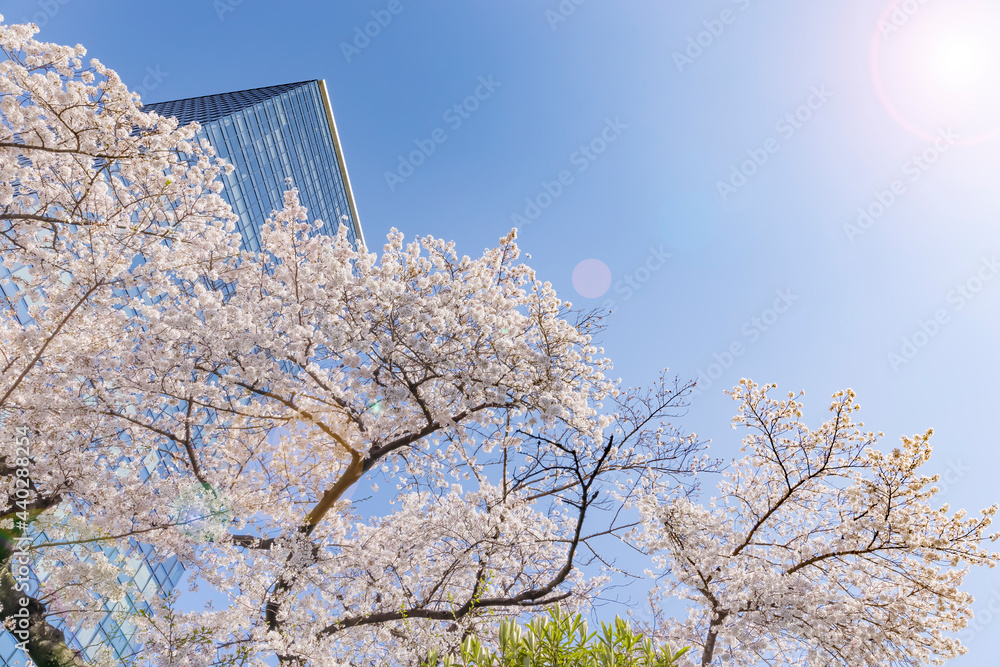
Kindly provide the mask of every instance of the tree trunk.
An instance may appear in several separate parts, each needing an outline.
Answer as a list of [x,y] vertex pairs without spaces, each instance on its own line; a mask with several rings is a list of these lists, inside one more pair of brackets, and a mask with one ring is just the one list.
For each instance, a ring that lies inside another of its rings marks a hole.
[[[0,602],[3,606],[0,616],[0,620],[14,619],[19,622],[23,620],[23,610],[27,610],[27,622],[26,635],[19,633],[13,635],[24,649],[37,667],[87,667],[85,662],[67,643],[64,633],[47,622],[45,605],[41,601],[15,589],[16,582],[11,574],[12,554],[0,564]],[[27,606],[23,605],[21,601],[27,601]]]
[[[36,496],[29,502],[12,494],[7,498],[7,505],[12,511],[2,518],[14,520],[14,527],[0,536],[0,622],[15,621],[13,634],[21,649],[26,652],[36,667],[88,667],[79,654],[67,645],[65,634],[47,621],[47,609],[41,601],[16,588],[19,583],[14,574],[14,566],[23,566],[19,561],[18,545],[24,537],[27,527],[42,513],[59,504],[61,498],[58,494],[47,497],[40,495],[29,477],[26,484]],[[6,457],[0,457],[0,477],[10,478],[16,474],[17,468],[10,467]]]
[[716,611],[710,625],[705,644],[701,663],[702,667],[708,667],[712,663],[718,631],[729,612],[724,612]]

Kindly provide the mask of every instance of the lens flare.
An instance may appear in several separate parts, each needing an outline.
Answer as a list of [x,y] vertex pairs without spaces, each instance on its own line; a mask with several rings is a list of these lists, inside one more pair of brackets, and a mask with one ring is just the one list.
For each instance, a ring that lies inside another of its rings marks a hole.
[[930,49],[928,69],[939,85],[947,87],[962,87],[984,83],[983,78],[986,69],[985,62],[988,56],[983,45],[968,36],[954,35],[942,39]]
[[974,0],[956,0],[952,2],[925,3],[914,0],[895,0],[883,12],[872,40],[870,66],[876,92],[889,114],[905,129],[930,142],[941,129],[951,128],[961,136],[960,144],[969,145],[1000,137],[1000,43],[994,38],[1000,26],[1000,7]]
[[603,261],[596,259],[586,259],[577,264],[572,273],[571,278],[574,289],[582,296],[586,298],[598,298],[604,295],[611,286],[612,278],[610,269]]
[[172,519],[182,532],[202,542],[209,542],[219,538],[226,533],[227,524],[231,517],[230,509],[220,494],[208,485],[192,485],[181,489],[172,506]]

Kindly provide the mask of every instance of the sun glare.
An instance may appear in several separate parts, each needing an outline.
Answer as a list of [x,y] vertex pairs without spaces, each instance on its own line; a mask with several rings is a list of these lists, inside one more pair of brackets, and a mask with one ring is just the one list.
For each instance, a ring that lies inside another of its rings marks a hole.
[[976,143],[1000,136],[1000,41],[995,38],[1000,29],[1000,7],[972,0],[957,0],[947,3],[922,3],[898,0],[889,5],[883,14],[872,43],[871,69],[876,89],[887,110],[905,128],[926,139],[943,127],[953,127],[963,138],[962,143]]
[[929,72],[937,83],[947,87],[988,86],[992,83],[985,78],[989,71],[988,62],[990,58],[986,45],[969,35],[955,35],[944,38],[930,48]]

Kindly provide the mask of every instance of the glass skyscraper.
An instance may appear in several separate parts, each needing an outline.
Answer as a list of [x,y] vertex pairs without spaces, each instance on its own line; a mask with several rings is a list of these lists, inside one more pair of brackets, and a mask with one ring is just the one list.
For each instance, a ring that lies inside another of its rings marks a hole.
[[314,80],[235,92],[150,104],[143,109],[178,119],[182,125],[197,121],[201,126],[200,136],[208,139],[219,155],[234,166],[235,170],[224,178],[224,196],[240,218],[240,228],[247,249],[259,250],[259,226],[272,211],[281,208],[286,178],[290,177],[299,194],[301,203],[309,209],[310,219],[323,219],[327,233],[335,233],[339,222],[346,224],[355,240],[364,241],[327,92],[324,81]]
[[[363,236],[325,83],[320,79],[149,104],[143,110],[178,119],[182,126],[196,121],[202,126],[197,137],[209,140],[219,156],[236,168],[224,178],[223,196],[239,217],[238,227],[247,250],[260,250],[259,229],[266,217],[281,207],[288,177],[299,192],[300,203],[308,208],[310,219],[321,219],[326,223],[320,233],[335,235],[340,223],[347,226],[352,241],[364,243]],[[117,621],[114,615],[143,608],[142,598],[129,600],[126,609],[112,607],[98,623],[64,629],[72,647],[92,659],[102,648],[110,646],[120,660],[131,654],[129,627]],[[132,579],[142,597],[172,591],[184,573],[182,565],[172,555],[155,553],[149,546],[136,542],[126,555],[139,570]],[[0,665],[23,665],[24,658],[9,633],[0,629]],[[110,558],[119,555],[114,548],[105,549]],[[151,472],[159,463],[152,460],[146,466]],[[46,573],[34,573],[44,583]]]

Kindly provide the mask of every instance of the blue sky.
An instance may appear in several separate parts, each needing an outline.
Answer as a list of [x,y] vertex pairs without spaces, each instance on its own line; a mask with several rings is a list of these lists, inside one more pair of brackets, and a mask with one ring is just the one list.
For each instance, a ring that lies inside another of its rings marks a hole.
[[[478,254],[516,224],[512,216],[537,217],[521,230],[520,244],[539,273],[578,307],[591,308],[615,300],[602,341],[626,384],[650,383],[664,366],[684,378],[701,377],[704,388],[681,425],[712,440],[715,455],[733,456],[739,436],[728,427],[734,404],[721,392],[745,377],[805,392],[806,418],[818,425],[834,390],[855,388],[867,426],[886,433],[885,447],[901,436],[935,428],[933,469],[949,475],[942,498],[973,511],[1000,500],[995,479],[1000,388],[1000,227],[997,223],[1000,110],[1000,8],[980,0],[891,0],[800,3],[729,0],[693,3],[589,0],[445,3],[372,0],[339,3],[187,0],[180,3],[88,3],[81,0],[5,1],[2,12],[7,21],[35,20],[44,40],[83,44],[150,102],[315,78],[328,83],[366,238],[374,248],[390,227],[453,239],[464,254]],[[1000,574],[978,570],[968,577],[981,630],[971,633],[969,655],[952,663],[964,667],[994,665],[1000,645]]]

